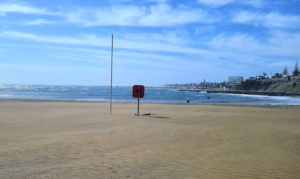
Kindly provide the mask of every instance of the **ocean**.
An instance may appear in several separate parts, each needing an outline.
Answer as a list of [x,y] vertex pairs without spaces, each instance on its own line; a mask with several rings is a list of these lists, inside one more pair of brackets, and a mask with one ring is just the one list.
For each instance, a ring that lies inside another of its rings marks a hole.
[[[145,97],[140,102],[163,103],[185,103],[188,96],[193,104],[251,104],[284,105],[300,105],[300,97],[273,96],[251,95],[229,94],[215,94],[209,93],[187,92],[178,91],[169,89],[149,88],[146,87],[145,92]],[[4,84],[0,84],[0,99],[27,99],[50,100],[59,100],[82,101],[110,101],[110,88],[102,86],[69,86],[47,85],[26,85]],[[113,101],[133,102],[137,100],[132,97],[132,87],[113,87]]]

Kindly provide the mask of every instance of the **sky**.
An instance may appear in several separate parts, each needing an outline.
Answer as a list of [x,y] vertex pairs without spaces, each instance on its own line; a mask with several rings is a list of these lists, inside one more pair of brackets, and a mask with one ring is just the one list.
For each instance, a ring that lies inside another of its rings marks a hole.
[[141,84],[149,86],[160,86],[166,84],[200,82],[204,80],[212,82],[220,82],[228,80],[228,76],[241,76],[245,78],[260,75],[264,72],[269,75],[282,72],[285,66],[292,72],[296,61],[300,59],[300,0],[188,0],[184,1],[176,0],[145,0],[141,1],[129,0],[18,0],[0,0],[0,83],[30,84],[73,85],[110,85],[110,79],[111,37],[114,33],[114,41],[113,86],[130,86],[134,84]]

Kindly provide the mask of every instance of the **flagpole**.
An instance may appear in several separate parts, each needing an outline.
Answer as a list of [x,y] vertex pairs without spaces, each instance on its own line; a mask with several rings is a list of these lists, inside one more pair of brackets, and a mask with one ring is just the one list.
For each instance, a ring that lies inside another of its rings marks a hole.
[[113,33],[112,35],[112,40],[111,55],[111,76],[110,91],[110,116],[112,113],[112,83],[113,69]]

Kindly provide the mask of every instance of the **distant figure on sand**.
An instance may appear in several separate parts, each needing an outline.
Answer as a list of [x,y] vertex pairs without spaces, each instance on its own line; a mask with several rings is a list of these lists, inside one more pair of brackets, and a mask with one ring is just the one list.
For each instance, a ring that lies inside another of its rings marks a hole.
[[189,95],[186,99],[186,103],[190,103],[190,100]]

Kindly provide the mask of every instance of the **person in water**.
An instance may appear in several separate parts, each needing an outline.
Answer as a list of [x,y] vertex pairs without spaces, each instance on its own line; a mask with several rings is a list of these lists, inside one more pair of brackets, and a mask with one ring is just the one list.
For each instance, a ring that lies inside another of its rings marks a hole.
[[189,95],[186,99],[186,103],[190,103],[190,100]]

